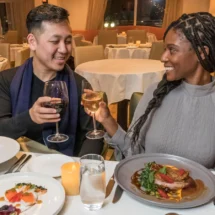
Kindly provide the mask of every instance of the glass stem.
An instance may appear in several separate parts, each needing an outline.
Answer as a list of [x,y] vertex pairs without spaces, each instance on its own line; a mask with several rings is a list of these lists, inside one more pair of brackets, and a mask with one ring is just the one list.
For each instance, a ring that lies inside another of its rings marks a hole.
[[93,116],[93,120],[94,132],[97,132],[96,125],[95,114],[94,112],[92,118]]
[[56,136],[59,136],[59,125],[57,121],[56,124]]

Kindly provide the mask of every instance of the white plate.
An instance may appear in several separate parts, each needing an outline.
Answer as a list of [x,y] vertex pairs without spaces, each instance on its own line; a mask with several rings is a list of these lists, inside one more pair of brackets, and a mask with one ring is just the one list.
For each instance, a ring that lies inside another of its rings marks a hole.
[[[60,183],[56,180],[50,177],[41,174],[35,173],[11,173],[13,174],[8,174],[0,176],[0,197],[4,196],[5,191],[15,186],[16,185],[14,184],[26,182],[24,183],[30,183],[45,187],[47,189],[47,193],[44,194],[38,197],[39,200],[43,200],[41,204],[36,204],[31,207],[21,214],[30,215],[57,215],[63,206],[65,201],[65,193],[64,189]],[[6,204],[8,204],[6,205],[12,204],[5,201],[0,201],[0,207]]]
[[19,152],[20,148],[20,146],[18,142],[13,139],[7,137],[1,136],[0,137],[0,163],[2,163],[12,158]]
[[49,176],[53,177],[57,177],[61,176],[61,166],[65,163],[70,162],[74,162],[74,160],[70,157],[64,155],[56,154],[48,154],[50,155],[45,154],[47,155],[43,155],[36,157],[32,158],[27,165],[26,169],[31,172],[35,172],[42,173]]

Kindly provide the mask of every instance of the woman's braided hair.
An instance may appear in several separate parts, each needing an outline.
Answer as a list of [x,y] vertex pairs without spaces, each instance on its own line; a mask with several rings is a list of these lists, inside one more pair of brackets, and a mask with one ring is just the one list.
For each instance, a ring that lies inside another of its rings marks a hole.
[[[200,63],[205,70],[211,73],[215,71],[215,19],[210,13],[204,12],[198,12],[200,13],[184,14],[177,20],[171,23],[167,29],[164,34],[164,40],[170,29],[178,30],[182,32],[191,44],[198,58]],[[164,74],[163,79],[159,83],[156,90],[153,93],[153,98],[149,102],[144,114],[137,120],[129,130],[128,133],[133,132],[131,145],[133,150],[136,145],[139,137],[140,131],[147,119],[151,111],[157,109],[161,105],[164,98],[168,93],[177,87],[181,84],[182,80],[172,81],[168,81],[166,78],[166,74]],[[206,52],[204,46],[207,46],[209,49],[209,56]],[[202,59],[200,53],[203,52],[205,57],[206,58]]]

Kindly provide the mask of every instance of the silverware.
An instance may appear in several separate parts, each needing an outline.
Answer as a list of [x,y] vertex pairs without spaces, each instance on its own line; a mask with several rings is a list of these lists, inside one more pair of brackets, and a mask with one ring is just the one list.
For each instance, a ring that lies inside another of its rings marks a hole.
[[10,169],[3,174],[5,174],[12,173],[15,168],[19,165],[26,156],[26,154],[23,154],[13,165],[9,168]]
[[112,201],[112,203],[114,203],[118,202],[122,195],[123,191],[123,190],[118,184],[115,192],[114,197]]
[[180,214],[172,212],[168,213],[164,215],[180,215]]
[[110,194],[114,186],[115,182],[114,178],[114,174],[113,174],[108,183],[106,189],[106,193],[105,198],[107,198]]
[[21,169],[32,156],[33,155],[28,155],[27,157],[17,169],[17,170],[13,172],[20,172]]

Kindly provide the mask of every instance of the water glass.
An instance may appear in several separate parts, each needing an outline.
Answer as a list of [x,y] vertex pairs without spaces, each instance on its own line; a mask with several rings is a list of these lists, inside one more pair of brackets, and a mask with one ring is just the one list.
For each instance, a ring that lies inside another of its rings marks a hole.
[[80,188],[80,196],[85,208],[91,211],[99,210],[102,206],[105,199],[106,184],[105,179],[106,178],[105,173],[105,166],[104,159],[102,156],[94,154],[87,154],[89,155],[85,155],[80,158],[81,172],[80,170],[81,175]]

